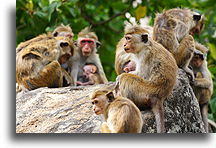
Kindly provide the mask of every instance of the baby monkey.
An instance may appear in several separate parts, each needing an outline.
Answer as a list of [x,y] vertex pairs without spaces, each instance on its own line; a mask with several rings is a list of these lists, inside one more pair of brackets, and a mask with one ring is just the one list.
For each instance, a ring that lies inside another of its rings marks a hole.
[[123,70],[125,73],[129,73],[129,72],[137,70],[136,69],[136,65],[135,61],[130,60],[123,65]]
[[[213,82],[212,80],[210,71],[208,70],[207,63],[206,59],[204,55],[207,54],[207,48],[206,51],[204,45],[203,48],[196,48],[200,50],[195,50],[193,57],[190,63],[190,65],[192,68],[195,75],[195,80],[192,86],[193,90],[195,95],[198,100],[200,107],[202,118],[206,132],[208,132],[208,103],[211,98],[213,91]],[[200,47],[202,47],[201,44]]]
[[98,73],[98,69],[95,64],[91,63],[88,63],[84,65],[83,70],[83,74],[82,78],[83,77],[81,81],[77,81],[77,83],[76,81],[77,85],[87,86],[86,85],[103,84],[103,80],[102,82],[100,75]]
[[140,110],[139,110],[133,102],[126,98],[119,96],[115,97],[113,92],[108,89],[104,88],[94,91],[90,96],[90,98],[92,102],[93,106],[93,110],[97,115],[102,114],[104,115],[105,120],[106,121],[102,123],[101,128],[101,132],[104,133],[141,133],[143,123]]

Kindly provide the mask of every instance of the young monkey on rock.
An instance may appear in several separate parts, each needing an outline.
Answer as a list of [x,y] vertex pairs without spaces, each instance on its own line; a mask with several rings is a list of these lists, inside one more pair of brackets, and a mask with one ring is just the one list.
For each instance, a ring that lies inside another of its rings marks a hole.
[[213,82],[212,80],[210,71],[208,70],[207,63],[205,55],[207,54],[208,49],[202,45],[200,44],[198,44],[194,53],[194,55],[190,63],[190,65],[192,68],[195,75],[195,79],[193,84],[192,85],[193,90],[195,95],[198,100],[200,107],[200,109],[206,132],[208,132],[208,103],[211,98],[213,91]]
[[102,133],[141,133],[143,122],[140,111],[133,102],[126,98],[119,96],[115,97],[113,92],[108,88],[103,88],[93,92],[90,96],[90,98],[92,101],[93,106],[93,110],[97,115],[102,114],[104,115],[105,120],[106,121],[102,123],[101,130]]

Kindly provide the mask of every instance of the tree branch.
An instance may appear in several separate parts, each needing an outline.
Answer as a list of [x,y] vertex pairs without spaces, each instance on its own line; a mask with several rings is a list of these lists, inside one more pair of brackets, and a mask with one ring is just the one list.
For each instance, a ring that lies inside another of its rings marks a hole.
[[128,7],[124,10],[123,11],[116,14],[115,14],[108,19],[103,21],[98,22],[94,22],[93,19],[92,19],[87,15],[86,14],[83,6],[79,7],[80,8],[81,16],[88,22],[89,22],[92,27],[95,27],[96,26],[105,24],[111,21],[117,17],[123,15],[128,11],[129,11],[132,6],[132,4],[133,0],[131,0]]

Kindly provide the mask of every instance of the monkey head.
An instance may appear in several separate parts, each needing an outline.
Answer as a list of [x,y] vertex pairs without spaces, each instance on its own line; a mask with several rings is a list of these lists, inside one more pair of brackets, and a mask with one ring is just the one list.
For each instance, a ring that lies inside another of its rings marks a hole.
[[140,52],[143,48],[143,45],[148,45],[149,43],[149,38],[148,31],[140,26],[136,25],[132,26],[126,26],[125,31],[125,40],[126,38],[124,45],[124,50],[128,53],[136,53]]
[[195,24],[195,25],[190,31],[190,35],[194,36],[192,35],[197,34],[198,34],[202,31],[204,24],[204,16],[199,14],[199,13],[194,12],[193,15],[193,20]]
[[133,61],[130,60],[126,62],[123,66],[123,71],[127,73],[131,71],[135,71],[136,69],[136,63]]
[[100,114],[104,114],[104,111],[108,109],[107,108],[111,102],[113,102],[115,98],[114,99],[114,95],[113,92],[109,92],[111,91],[100,89],[102,90],[97,90],[90,95],[90,98],[93,105],[93,109],[94,113],[98,115]]
[[193,67],[197,68],[201,67],[205,59],[205,57],[203,53],[198,50],[195,50],[193,57],[190,62],[190,65]]
[[67,37],[59,36],[60,37],[56,37],[60,51],[59,63],[62,64],[66,63],[69,59],[72,55],[73,57],[74,49],[72,40],[68,39]]
[[67,38],[72,39],[74,35],[70,26],[68,25],[66,26],[62,24],[56,28],[52,33],[53,36],[56,37],[60,36],[69,37]]
[[89,27],[84,28],[80,33],[79,31],[77,45],[80,50],[82,54],[82,56],[90,56],[93,52],[97,52],[97,48],[99,48],[101,44],[98,40],[98,38],[94,32],[91,32]]
[[93,64],[86,64],[83,68],[83,75],[87,77],[91,74],[95,74],[97,71],[97,67]]

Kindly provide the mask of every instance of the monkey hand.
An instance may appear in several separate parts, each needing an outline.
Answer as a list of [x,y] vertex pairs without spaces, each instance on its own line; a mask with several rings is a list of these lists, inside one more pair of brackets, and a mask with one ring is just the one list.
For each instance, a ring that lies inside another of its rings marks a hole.
[[195,49],[195,44],[194,39],[191,35],[187,35],[182,39],[181,44],[184,44],[184,47],[188,49],[189,51],[193,52]]
[[80,81],[78,81],[76,82],[77,86],[84,84]]

